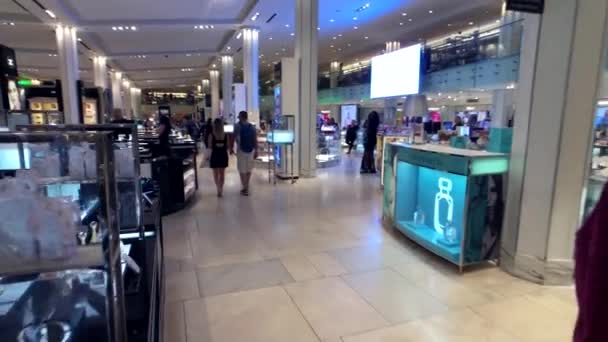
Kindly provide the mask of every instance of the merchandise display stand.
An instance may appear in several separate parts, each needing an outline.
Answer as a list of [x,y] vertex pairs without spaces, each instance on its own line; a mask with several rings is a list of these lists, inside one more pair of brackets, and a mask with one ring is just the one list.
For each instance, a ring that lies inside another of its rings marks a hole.
[[[127,318],[121,257],[119,220],[117,216],[117,188],[114,169],[107,166],[115,164],[110,133],[50,132],[46,133],[0,133],[0,143],[5,151],[11,151],[19,166],[13,172],[27,168],[39,175],[38,191],[52,201],[54,191],[61,187],[67,189],[93,183],[94,189],[89,198],[100,204],[96,215],[99,222],[97,240],[86,243],[87,234],[94,231],[73,231],[71,236],[65,235],[69,228],[48,225],[49,229],[62,228],[67,231],[37,231],[28,236],[23,236],[15,243],[27,245],[26,238],[38,244],[38,252],[29,253],[22,247],[4,255],[0,267],[1,288],[4,309],[0,313],[0,340],[7,341],[43,340],[42,335],[52,334],[58,341],[75,340],[104,340],[114,342],[127,341]],[[88,177],[73,177],[60,152],[82,144],[90,144],[95,148],[97,174]],[[59,251],[53,246],[60,243],[74,246],[74,253],[65,253],[61,256],[48,257],[41,253],[45,250]],[[36,159],[51,156],[59,156],[59,164],[36,163]],[[35,156],[27,151],[40,147],[44,147]],[[34,216],[37,214],[23,209],[22,215]],[[51,172],[57,173],[61,177],[48,177]],[[10,238],[12,232],[4,231],[5,237]],[[11,170],[3,169],[4,176]],[[15,227],[20,230],[33,227]],[[20,262],[10,262],[14,258]],[[77,244],[77,239],[84,243]]]
[[397,143],[390,143],[385,146],[383,220],[426,249],[459,266],[460,270],[469,265],[498,259],[499,246],[504,210],[503,175],[508,171],[509,159],[507,154],[461,149],[432,144],[412,145]]
[[[160,328],[157,320],[150,320],[157,316],[163,299],[162,292],[162,262],[163,258],[162,241],[162,228],[160,217],[160,194],[155,190],[142,191],[140,150],[137,135],[137,126],[133,124],[103,124],[99,125],[41,125],[18,126],[17,130],[32,132],[59,132],[63,133],[78,132],[107,132],[111,138],[118,200],[118,206],[116,211],[119,224],[120,239],[124,245],[130,248],[130,255],[140,267],[141,273],[129,272],[125,273],[125,300],[127,304],[128,336],[130,340],[145,340],[148,333],[158,334],[154,331]],[[82,185],[81,189],[86,192],[92,185]],[[130,136],[131,140],[121,140]],[[156,329],[148,331],[152,326]]]
[[269,146],[269,150],[273,152],[273,162],[268,165],[269,174],[269,183],[277,184],[277,179],[284,180],[291,180],[291,184],[295,183],[299,177],[297,173],[295,163],[296,163],[294,151],[295,137],[294,129],[295,127],[295,117],[291,115],[283,115],[276,118],[270,130],[267,134],[267,142]]

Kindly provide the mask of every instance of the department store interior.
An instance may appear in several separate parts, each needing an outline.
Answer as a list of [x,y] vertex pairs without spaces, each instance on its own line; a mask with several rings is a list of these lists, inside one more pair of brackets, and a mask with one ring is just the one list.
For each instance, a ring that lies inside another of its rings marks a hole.
[[[578,233],[597,211],[608,176],[608,2],[575,0],[410,0],[287,0],[0,0],[0,341],[333,342],[442,341],[572,341],[580,310],[575,293],[575,245]],[[218,133],[229,146],[219,145],[229,159],[227,169],[214,161]],[[245,150],[246,126],[254,128],[254,152]],[[241,159],[246,154],[252,156],[246,172]]]

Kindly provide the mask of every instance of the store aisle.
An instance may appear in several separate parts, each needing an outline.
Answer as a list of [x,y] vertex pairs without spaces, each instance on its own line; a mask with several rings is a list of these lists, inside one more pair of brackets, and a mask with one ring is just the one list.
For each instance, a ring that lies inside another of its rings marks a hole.
[[378,189],[379,177],[358,175],[359,158],[345,157],[342,166],[322,171],[317,178],[300,180],[297,184],[268,185],[266,170],[257,170],[254,175],[251,197],[240,197],[237,170],[229,170],[224,198],[216,199],[210,170],[201,170],[199,197],[194,205],[165,219],[166,289],[165,342],[285,342],[470,341],[569,341],[576,314],[576,304],[572,288],[545,288],[516,279],[495,268],[480,269],[459,275],[454,267],[421,250],[397,233],[386,230],[381,225],[381,194]]

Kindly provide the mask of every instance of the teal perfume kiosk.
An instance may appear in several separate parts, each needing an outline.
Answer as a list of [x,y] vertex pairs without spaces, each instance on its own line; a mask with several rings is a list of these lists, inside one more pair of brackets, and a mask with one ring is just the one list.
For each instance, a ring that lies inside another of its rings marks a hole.
[[508,170],[509,158],[507,154],[469,150],[440,145],[411,145],[395,143],[387,145],[385,152],[385,159],[383,217],[385,221],[428,250],[459,266],[461,271],[467,265],[497,259],[504,208],[503,176]]

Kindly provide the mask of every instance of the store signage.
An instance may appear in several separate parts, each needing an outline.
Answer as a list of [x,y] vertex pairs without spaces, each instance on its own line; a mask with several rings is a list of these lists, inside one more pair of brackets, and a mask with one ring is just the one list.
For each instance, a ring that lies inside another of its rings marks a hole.
[[507,10],[523,12],[541,14],[544,12],[544,6],[545,0],[506,0],[506,8]]
[[16,58],[14,50],[3,45],[0,45],[0,73],[8,77],[17,77],[17,67]]

